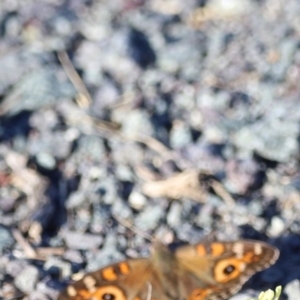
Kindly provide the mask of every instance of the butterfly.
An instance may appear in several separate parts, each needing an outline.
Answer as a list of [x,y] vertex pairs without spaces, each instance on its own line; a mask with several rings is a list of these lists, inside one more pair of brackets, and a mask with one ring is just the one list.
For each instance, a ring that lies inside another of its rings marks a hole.
[[86,275],[79,281],[69,286],[59,295],[58,300],[209,300],[226,299],[238,291],[241,287],[253,274],[266,268],[275,263],[279,255],[278,249],[263,242],[247,240],[241,240],[234,242],[216,242],[182,246],[173,252],[165,245],[159,242],[154,243],[151,256],[147,258],[131,259],[116,263]]

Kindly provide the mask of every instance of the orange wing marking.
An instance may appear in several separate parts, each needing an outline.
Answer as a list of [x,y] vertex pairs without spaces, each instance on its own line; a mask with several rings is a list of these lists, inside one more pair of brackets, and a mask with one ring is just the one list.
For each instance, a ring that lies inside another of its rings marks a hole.
[[118,277],[118,276],[115,271],[113,267],[108,267],[102,270],[102,275],[103,279],[109,281],[113,281],[117,279]]
[[123,262],[118,265],[118,266],[121,274],[124,275],[128,274],[130,272],[130,268],[128,264],[129,263]]
[[203,289],[197,288],[199,289],[195,289],[189,296],[187,300],[203,300],[207,299],[207,296],[211,294],[212,290],[208,288],[207,289]]
[[221,243],[214,243],[210,245],[212,246],[211,247],[212,255],[214,256],[218,256],[222,255],[225,251],[225,246]]
[[207,252],[204,246],[203,245],[199,245],[197,246],[196,247],[196,251],[199,256],[204,256],[208,253]]

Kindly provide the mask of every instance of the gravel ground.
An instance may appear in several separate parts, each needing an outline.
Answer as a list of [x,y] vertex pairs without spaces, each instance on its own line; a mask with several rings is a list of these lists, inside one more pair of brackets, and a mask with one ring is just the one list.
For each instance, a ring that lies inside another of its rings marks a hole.
[[284,288],[285,299],[300,299],[300,178],[299,163],[300,111],[299,106],[300,88],[300,0],[108,0],[0,0],[0,287],[0,299],[20,299],[41,300],[54,299],[76,273],[88,272],[124,258],[148,255],[151,243],[122,224],[125,220],[139,229],[167,243],[196,243],[209,237],[219,240],[254,239],[266,241],[277,246],[282,253],[275,266],[253,277],[234,299],[244,299],[263,289],[281,284]]

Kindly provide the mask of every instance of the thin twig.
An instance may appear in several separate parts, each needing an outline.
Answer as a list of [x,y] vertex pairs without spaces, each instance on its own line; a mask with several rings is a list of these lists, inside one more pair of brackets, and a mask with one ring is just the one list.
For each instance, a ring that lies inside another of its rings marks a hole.
[[64,254],[65,250],[63,247],[54,247],[56,248],[50,247],[40,247],[35,249],[37,254],[37,257],[46,259],[47,257],[51,256],[56,255],[60,256]]
[[211,184],[210,184],[211,186],[214,190],[217,195],[220,196],[221,200],[222,198],[226,204],[230,207],[231,207],[235,206],[235,202],[233,198],[226,190],[223,186],[222,184],[215,180],[212,180]]
[[22,248],[24,251],[26,257],[32,259],[33,259],[37,257],[37,253],[36,252],[32,247],[25,239],[19,230],[15,228],[15,229],[12,230],[12,233],[14,237],[17,242]]
[[58,52],[58,56],[59,60],[67,75],[70,80],[79,94],[79,98],[80,102],[85,108],[90,106],[91,102],[92,104],[92,99],[86,87],[81,78],[75,69],[68,55],[65,51]]

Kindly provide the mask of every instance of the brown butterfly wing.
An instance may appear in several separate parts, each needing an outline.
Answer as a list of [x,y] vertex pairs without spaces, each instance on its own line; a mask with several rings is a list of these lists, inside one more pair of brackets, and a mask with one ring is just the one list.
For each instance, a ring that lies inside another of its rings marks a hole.
[[179,283],[183,283],[182,292],[182,298],[190,300],[207,300],[226,299],[235,293],[240,289],[244,282],[248,280],[253,274],[270,266],[277,260],[279,253],[277,249],[263,242],[251,241],[240,241],[236,242],[218,242],[207,244],[200,244],[193,246],[180,247],[176,252],[175,255],[178,260],[180,274]]
[[80,280],[69,286],[59,295],[58,300],[92,300],[97,299],[102,300],[142,300],[147,299],[146,297],[140,298],[138,295],[147,293],[147,283],[153,271],[149,259],[133,259],[111,265],[97,271],[87,274]]

